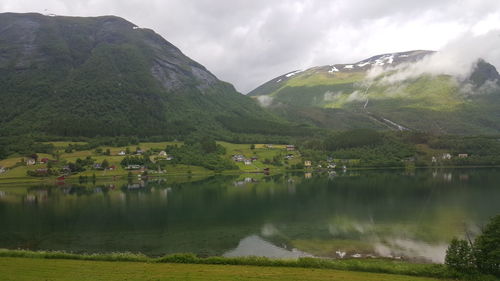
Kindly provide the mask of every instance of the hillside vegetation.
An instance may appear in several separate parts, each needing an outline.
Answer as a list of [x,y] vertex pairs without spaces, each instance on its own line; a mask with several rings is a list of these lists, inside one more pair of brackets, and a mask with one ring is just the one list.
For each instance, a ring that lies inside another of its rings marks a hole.
[[376,56],[354,64],[315,67],[302,71],[297,71],[280,76],[258,87],[249,94],[270,110],[293,122],[301,122],[327,128],[339,130],[362,128],[369,128],[379,130],[405,130],[420,131],[443,134],[490,134],[500,132],[500,117],[498,113],[500,109],[500,76],[492,65],[482,60],[477,61],[472,72],[466,80],[460,80],[448,74],[424,74],[406,77],[405,67],[433,54],[427,51],[412,51],[408,52]]
[[112,16],[94,17],[51,17],[38,14],[19,14],[5,13],[0,15],[0,25],[5,27],[0,30],[0,103],[2,107],[0,117],[0,136],[34,135],[69,136],[157,136],[163,139],[174,139],[201,132],[221,137],[234,138],[233,131],[242,134],[288,135],[303,133],[290,124],[261,109],[253,100],[237,92],[232,85],[219,80],[201,65],[187,57],[177,48],[151,30],[140,28],[124,19]]

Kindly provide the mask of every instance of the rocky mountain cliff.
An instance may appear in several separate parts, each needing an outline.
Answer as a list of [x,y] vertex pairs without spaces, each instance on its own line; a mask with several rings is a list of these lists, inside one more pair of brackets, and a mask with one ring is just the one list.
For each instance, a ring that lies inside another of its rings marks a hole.
[[[203,66],[184,55],[180,50],[150,29],[141,28],[121,18],[113,16],[93,17],[54,17],[37,14],[23,14],[5,13],[0,15],[0,124],[0,134],[7,135],[33,133],[68,136],[124,135],[165,136],[179,136],[201,131],[211,134],[224,134],[235,129],[246,132],[245,125],[260,120],[276,126],[284,124],[257,105],[255,101],[237,92],[232,85],[219,80]],[[261,133],[254,127],[248,129],[248,133]]]

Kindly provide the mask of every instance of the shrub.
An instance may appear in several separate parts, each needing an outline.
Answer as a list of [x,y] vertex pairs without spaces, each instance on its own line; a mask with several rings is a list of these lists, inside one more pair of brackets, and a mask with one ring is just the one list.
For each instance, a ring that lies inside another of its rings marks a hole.
[[479,271],[486,274],[490,274],[500,276],[500,215],[496,215],[484,229],[482,234],[478,236],[474,244],[474,254],[476,261],[477,267]]
[[462,274],[478,273],[500,276],[500,215],[496,215],[484,229],[482,234],[478,236],[472,245],[463,240],[455,239],[452,240],[446,252],[445,263],[448,267]]
[[467,241],[459,239],[454,238],[451,242],[446,252],[445,263],[447,266],[459,272],[467,273],[473,271],[474,269],[473,257],[472,248]]

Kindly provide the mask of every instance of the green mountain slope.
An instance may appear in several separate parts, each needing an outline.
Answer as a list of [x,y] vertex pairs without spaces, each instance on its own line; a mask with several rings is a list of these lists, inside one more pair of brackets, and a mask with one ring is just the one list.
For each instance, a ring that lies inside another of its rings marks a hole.
[[[282,133],[269,127],[282,127],[290,131],[293,126],[286,124],[258,106],[255,101],[237,92],[232,85],[219,80],[201,65],[185,56],[181,51],[151,30],[140,28],[121,18],[110,16],[88,18],[70,17],[53,17],[36,14],[21,14],[5,13],[0,15],[0,118],[0,136],[33,133],[41,133],[64,136],[128,135],[151,136],[181,136],[196,132],[201,132],[217,135],[231,133],[236,127],[238,132],[253,133]],[[266,122],[267,128],[256,128],[255,123]]]
[[302,71],[294,71],[278,77],[258,87],[249,94],[266,106],[283,117],[296,122],[304,122],[327,128],[340,129],[363,128],[428,131],[438,133],[469,134],[500,132],[500,88],[498,83],[500,76],[493,66],[481,60],[477,62],[474,69],[467,79],[459,80],[448,74],[431,74],[407,75],[411,66],[421,62],[435,53],[430,51],[411,51],[402,53],[380,55],[352,64],[341,64],[315,67]]

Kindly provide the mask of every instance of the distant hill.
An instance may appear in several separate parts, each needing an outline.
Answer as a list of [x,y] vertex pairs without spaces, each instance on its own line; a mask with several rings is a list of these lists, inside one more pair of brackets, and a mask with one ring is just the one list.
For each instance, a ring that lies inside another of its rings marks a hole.
[[285,134],[296,131],[293,126],[280,120],[260,107],[254,100],[237,92],[232,85],[219,80],[203,66],[187,57],[178,49],[153,31],[139,27],[121,18],[113,16],[91,17],[78,17],[46,16],[39,14],[25,14],[3,13],[0,18],[0,136],[35,133],[63,136],[108,136],[127,135],[150,136],[181,136],[196,132],[218,135],[232,133]]
[[411,130],[450,134],[483,134],[500,133],[500,77],[494,66],[480,59],[475,64],[469,76],[458,79],[450,74],[425,73],[421,68],[436,52],[419,50],[415,51],[378,55],[352,64],[338,64],[315,67],[302,71],[293,71],[270,80],[249,93],[265,107],[293,122],[303,122],[327,128],[336,129],[370,128],[384,130]]

